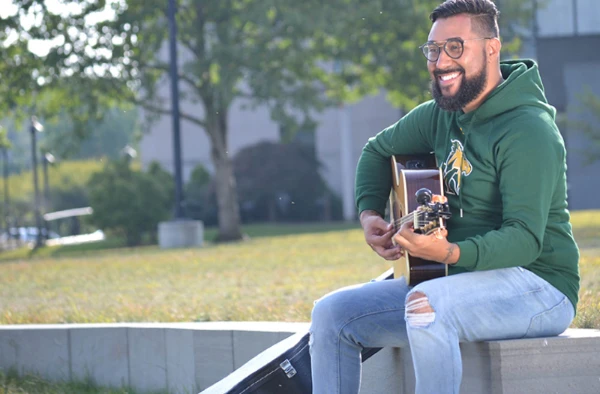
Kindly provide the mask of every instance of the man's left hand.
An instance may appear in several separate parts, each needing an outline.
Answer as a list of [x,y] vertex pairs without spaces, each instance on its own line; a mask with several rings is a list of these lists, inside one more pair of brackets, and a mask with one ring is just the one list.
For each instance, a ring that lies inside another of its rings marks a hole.
[[457,244],[448,242],[446,238],[435,233],[426,235],[415,233],[413,227],[413,223],[405,223],[393,237],[397,244],[399,245],[412,256],[421,258],[427,260],[434,261],[446,264],[453,264],[457,262],[460,256],[460,249]]

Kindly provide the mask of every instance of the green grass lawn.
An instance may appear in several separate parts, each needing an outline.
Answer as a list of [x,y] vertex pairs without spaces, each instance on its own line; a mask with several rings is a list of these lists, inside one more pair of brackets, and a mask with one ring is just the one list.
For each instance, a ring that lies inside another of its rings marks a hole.
[[[126,248],[110,245],[112,249],[97,250],[98,244],[68,248],[45,248],[32,255],[15,253],[2,255],[6,260],[0,264],[0,324],[79,323],[103,322],[236,321],[309,321],[313,301],[328,292],[342,286],[372,279],[389,268],[389,263],[376,256],[364,242],[362,230],[355,224],[285,226],[256,226],[245,229],[252,237],[247,241],[229,244],[209,244],[205,247],[162,251],[155,246]],[[575,326],[600,328],[600,212],[574,212],[573,221],[576,237],[582,248],[581,272],[582,276],[581,302]]]
[[252,236],[250,240],[232,244],[209,245],[204,248],[161,250],[155,246],[94,250],[92,245],[80,246],[76,252],[71,248],[46,248],[30,256],[28,250],[19,258],[20,251],[12,253],[13,260],[0,262],[0,324],[44,323],[162,321],[266,320],[308,321],[313,299],[340,285],[370,279],[387,269],[388,264],[375,256],[362,239],[362,233],[356,224],[304,225],[296,228],[301,234],[288,234],[295,229],[291,226],[251,226],[244,230]]
[[[44,248],[35,252],[21,250],[0,254],[0,324],[51,323],[206,321],[231,320],[309,321],[313,300],[338,287],[374,278],[389,268],[389,263],[379,258],[365,245],[362,232],[357,223],[349,224],[269,225],[248,226],[244,230],[252,237],[249,241],[219,245],[208,242],[206,247],[180,250],[161,250],[154,246],[124,248],[119,242],[109,241],[79,246]],[[575,236],[581,248],[581,300],[573,327],[600,328],[600,211],[573,212],[572,220]],[[0,374],[0,394],[133,394],[130,389],[106,389],[89,382],[51,383],[34,376],[17,377],[14,373]],[[217,231],[209,228],[206,238],[211,240]]]
[[[13,370],[6,374],[0,372],[0,394],[137,394],[138,392],[129,388],[110,388],[100,387],[94,383],[89,381],[77,382],[51,382],[43,379],[35,375],[18,376]],[[155,394],[166,394],[163,392],[158,392]]]

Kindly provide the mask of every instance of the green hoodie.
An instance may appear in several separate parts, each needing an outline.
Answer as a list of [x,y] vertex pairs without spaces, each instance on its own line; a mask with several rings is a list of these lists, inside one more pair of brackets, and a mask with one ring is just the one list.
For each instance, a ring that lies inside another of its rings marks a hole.
[[445,190],[453,217],[447,221],[448,241],[457,243],[460,248],[460,260],[448,269],[450,274],[468,271],[486,270],[519,266],[534,272],[566,295],[576,310],[579,286],[578,260],[579,252],[573,237],[567,205],[566,154],[563,140],[555,122],[555,109],[547,103],[537,65],[531,60],[501,62],[501,71],[505,81],[496,88],[477,109],[468,113],[443,111],[432,100],[418,106],[399,121],[370,139],[364,148],[358,164],[356,176],[356,201],[359,211],[374,210],[384,215],[392,180],[390,157],[395,154],[416,154],[434,152],[444,175]]

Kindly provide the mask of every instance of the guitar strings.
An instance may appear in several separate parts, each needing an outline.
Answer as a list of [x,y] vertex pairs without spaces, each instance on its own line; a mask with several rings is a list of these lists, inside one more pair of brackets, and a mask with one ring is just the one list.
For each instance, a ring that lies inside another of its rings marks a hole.
[[414,211],[410,213],[409,214],[402,217],[400,219],[394,220],[394,225],[396,226],[400,226],[400,227],[406,223],[410,222],[415,220],[415,212],[417,216],[422,216],[425,212]]

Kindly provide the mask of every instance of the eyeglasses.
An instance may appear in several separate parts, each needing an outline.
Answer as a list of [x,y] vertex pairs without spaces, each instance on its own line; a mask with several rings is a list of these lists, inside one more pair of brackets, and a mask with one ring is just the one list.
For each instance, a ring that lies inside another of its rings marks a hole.
[[439,45],[431,41],[426,43],[419,47],[422,51],[427,60],[431,62],[436,62],[439,58],[441,51],[442,47],[446,53],[449,57],[453,59],[457,59],[461,57],[464,51],[464,42],[468,41],[485,40],[494,38],[492,37],[484,37],[482,38],[466,39],[464,40],[460,38],[451,38]]

